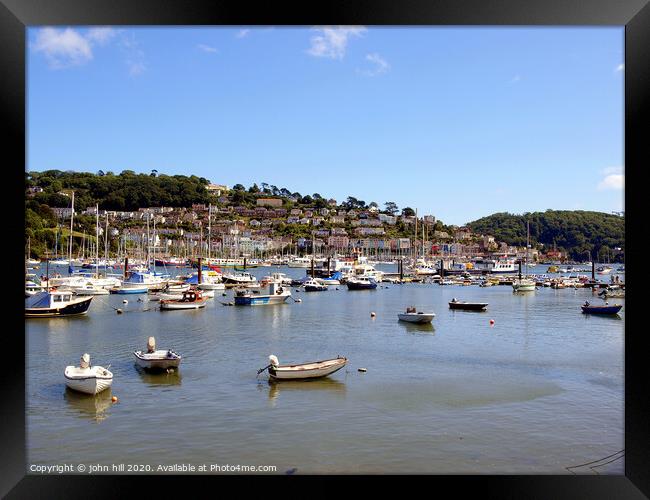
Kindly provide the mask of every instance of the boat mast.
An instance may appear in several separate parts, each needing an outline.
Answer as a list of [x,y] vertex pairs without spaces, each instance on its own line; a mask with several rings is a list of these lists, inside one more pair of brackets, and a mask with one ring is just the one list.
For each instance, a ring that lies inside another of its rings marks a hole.
[[105,264],[105,272],[107,272],[108,260],[108,212],[106,212],[106,216],[105,235]]
[[525,261],[526,275],[528,275],[528,258],[529,250],[528,250],[530,245],[529,244],[529,222],[527,219],[527,237],[526,254]]
[[212,242],[211,235],[211,211],[212,213],[211,206],[211,202],[209,205],[208,227],[208,264],[211,257],[211,240]]
[[69,251],[69,268],[72,264],[72,245],[73,241],[72,238],[73,230],[74,208],[74,191],[72,191],[71,200],[71,221],[70,230]]
[[96,273],[96,278],[100,277],[99,276],[98,270],[99,266],[99,249],[98,245],[99,241],[99,219],[98,204],[96,204],[96,239],[95,243],[96,259],[95,265]]

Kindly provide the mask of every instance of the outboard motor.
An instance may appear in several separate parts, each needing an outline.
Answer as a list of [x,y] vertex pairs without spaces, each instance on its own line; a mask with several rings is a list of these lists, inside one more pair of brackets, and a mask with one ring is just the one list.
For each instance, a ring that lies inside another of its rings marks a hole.
[[80,359],[80,367],[83,368],[89,368],[90,366],[90,357],[88,353],[84,353]]

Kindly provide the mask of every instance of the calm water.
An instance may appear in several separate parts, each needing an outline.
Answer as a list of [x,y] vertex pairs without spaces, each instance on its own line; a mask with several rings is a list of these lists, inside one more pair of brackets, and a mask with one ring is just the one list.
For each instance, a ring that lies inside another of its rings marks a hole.
[[[586,300],[601,303],[588,289],[546,289],[515,295],[510,287],[447,286],[416,284],[388,285],[373,291],[348,291],[345,286],[319,293],[291,292],[303,302],[260,307],[226,307],[219,303],[233,300],[231,291],[210,301],[204,311],[161,311],[144,296],[95,296],[87,317],[27,320],[27,464],[87,463],[91,464],[164,464],[275,465],[278,473],[297,468],[297,473],[401,473],[570,474],[565,468],[593,461],[624,449],[624,308],[617,318],[582,315],[579,307]],[[266,373],[256,377],[256,370],[268,364],[268,354],[275,354],[283,364],[346,356],[349,360],[347,367],[320,381],[270,384]],[[114,377],[112,389],[96,397],[80,396],[66,389],[62,372],[67,364],[77,364],[82,353],[90,352],[92,364],[111,365]],[[158,348],[173,348],[184,356],[178,374],[146,375],[135,369],[132,351],[145,348],[148,336],[156,337]],[[410,305],[437,313],[430,327],[399,323],[396,315]],[[449,311],[447,302],[452,299],[489,302],[487,313]],[[600,473],[623,474],[623,459],[596,469]],[[279,269],[292,276],[304,276],[305,269]],[[260,277],[277,269],[259,268],[252,271]],[[585,466],[573,472],[595,474]],[[118,316],[111,306],[126,310]],[[378,266],[393,273],[392,266]],[[111,404],[113,394],[120,402]]]

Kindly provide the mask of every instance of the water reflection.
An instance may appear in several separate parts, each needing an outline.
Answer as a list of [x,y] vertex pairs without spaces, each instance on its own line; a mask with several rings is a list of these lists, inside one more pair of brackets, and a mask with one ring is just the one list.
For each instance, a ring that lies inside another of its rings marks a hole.
[[150,372],[135,364],[134,367],[140,376],[141,380],[146,383],[152,385],[181,385],[181,379],[180,368],[168,371]]
[[585,318],[591,319],[593,318],[598,321],[602,319],[607,320],[621,321],[623,319],[618,313],[613,315],[605,314],[586,314],[582,313]]
[[397,322],[404,327],[407,332],[412,333],[425,333],[433,335],[435,334],[435,329],[432,323],[412,323],[401,321]]
[[301,391],[328,391],[338,396],[345,396],[346,390],[346,385],[336,380],[325,377],[320,379],[297,381],[288,380],[282,381],[275,381],[271,379],[268,380],[268,395],[271,406],[275,406],[282,392]]
[[108,415],[106,411],[112,404],[111,400],[112,396],[111,389],[105,390],[94,396],[77,392],[66,387],[64,397],[70,408],[78,412],[80,417],[90,419],[96,422],[100,422],[106,419]]

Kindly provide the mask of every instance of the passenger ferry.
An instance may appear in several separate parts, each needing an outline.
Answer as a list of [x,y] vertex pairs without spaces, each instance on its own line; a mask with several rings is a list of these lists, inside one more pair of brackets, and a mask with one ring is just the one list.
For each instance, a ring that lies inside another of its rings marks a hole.
[[494,263],[493,267],[488,270],[493,274],[516,273],[517,269],[515,265],[515,261],[512,259],[508,259],[504,260],[499,260]]

